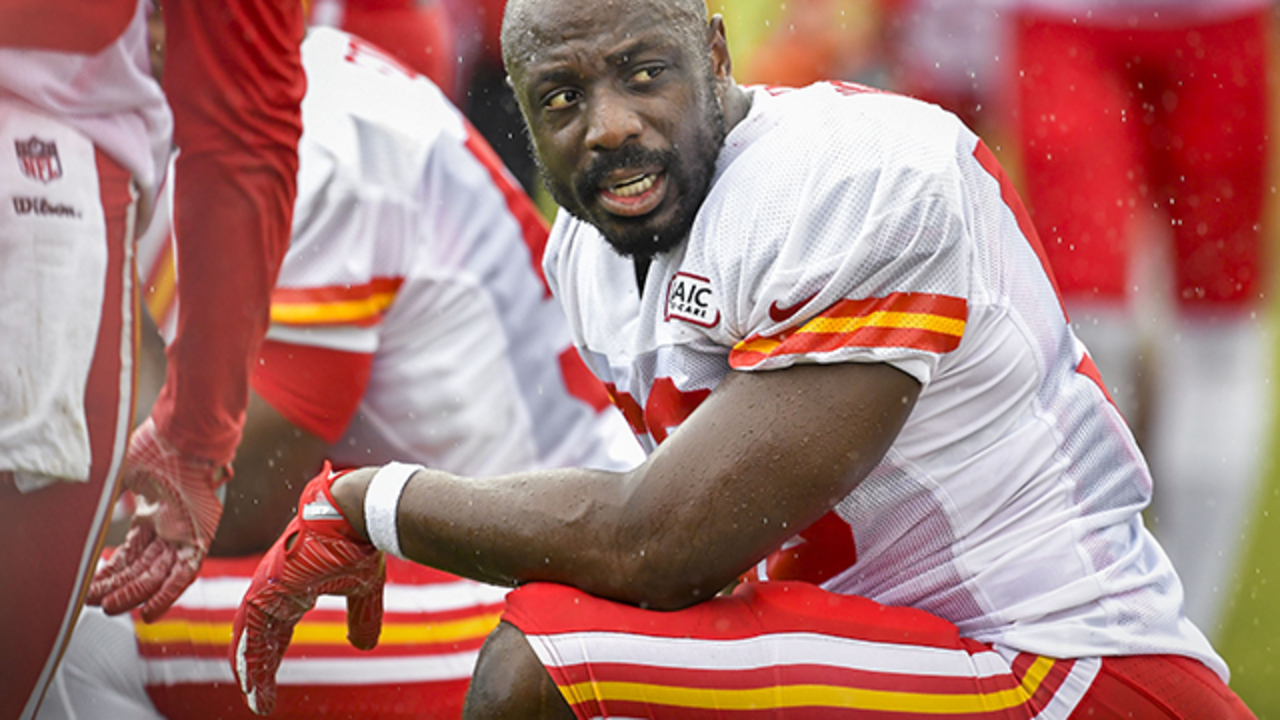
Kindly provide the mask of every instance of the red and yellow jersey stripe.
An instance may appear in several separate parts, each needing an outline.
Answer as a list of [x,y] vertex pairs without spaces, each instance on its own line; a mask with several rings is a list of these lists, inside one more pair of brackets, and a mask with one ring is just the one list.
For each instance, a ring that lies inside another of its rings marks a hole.
[[382,319],[403,282],[403,277],[379,277],[358,285],[341,285],[313,288],[277,288],[272,292],[271,313],[271,322],[289,325],[333,325],[346,324],[364,327],[375,325]]
[[172,311],[176,294],[176,273],[172,242],[166,240],[157,259],[152,264],[143,287],[143,300],[151,316],[158,326],[164,327]]
[[[378,324],[394,300],[404,280],[399,277],[376,277],[366,283],[304,288],[289,288],[277,287],[272,293],[270,314],[272,322],[288,325],[352,325],[367,327]],[[178,291],[172,242],[167,242],[150,268],[143,289],[143,300],[156,323],[163,327],[172,312]]]
[[806,717],[811,718],[843,718],[856,711],[859,717],[943,717],[958,720],[1029,718],[1048,701],[1069,673],[1075,662],[1025,655],[1025,668],[1010,673],[976,678],[894,674],[849,670],[818,664],[791,664],[745,670],[691,672],[680,668],[644,667],[620,667],[618,675],[630,675],[638,680],[603,680],[595,667],[579,666],[560,668],[556,678],[578,678],[558,687],[568,702],[584,717],[645,716],[659,708],[661,717],[697,719]]
[[[387,600],[385,604],[381,635],[376,649],[369,651],[356,650],[348,641],[345,604],[338,598],[327,598],[305,615],[295,627],[286,661],[323,659],[359,661],[365,659],[435,656],[477,651],[489,633],[497,626],[503,606],[501,595],[504,591],[481,586],[435,570],[388,557]],[[229,653],[234,615],[260,556],[208,559],[196,583],[162,619],[149,624],[135,618],[134,627],[140,656],[149,661],[216,659],[220,667]]]
[[883,297],[839,301],[799,327],[776,335],[753,335],[738,343],[730,353],[730,366],[736,369],[750,369],[772,358],[830,352],[846,348],[906,348],[935,353],[946,353],[958,347],[966,325],[967,303],[964,298],[926,293],[894,293]]
[[807,583],[740,584],[735,592],[676,612],[655,612],[598,599],[571,588],[532,583],[510,594],[504,619],[522,630],[577,717],[656,717],[680,720],[871,718],[947,718],[951,720],[1028,720],[1053,703],[1064,711],[1042,717],[1066,717],[1096,670],[1097,659],[1063,660],[1021,652],[1009,662],[991,646],[960,635],[955,625],[918,609],[882,605],[861,597],[836,595]]

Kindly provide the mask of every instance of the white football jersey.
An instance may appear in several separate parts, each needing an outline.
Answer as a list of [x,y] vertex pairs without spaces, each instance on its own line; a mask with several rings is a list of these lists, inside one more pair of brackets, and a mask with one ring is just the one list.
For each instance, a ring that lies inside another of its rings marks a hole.
[[162,177],[173,130],[172,114],[157,81],[150,75],[146,20],[147,0],[138,0],[135,14],[121,36],[101,51],[91,54],[0,47],[0,101],[16,102],[61,120],[85,135],[99,148],[130,171],[142,190],[142,198],[149,202]]
[[654,259],[640,294],[631,262],[615,253],[593,227],[561,211],[544,256],[547,277],[566,309],[575,340],[649,449],[666,438],[729,373],[776,370],[800,363],[885,362],[915,377],[923,387],[911,416],[880,465],[826,516],[761,564],[762,575],[818,581],[828,590],[929,611],[956,624],[964,635],[1005,649],[1061,657],[1173,652],[1201,659],[1225,678],[1226,666],[1182,612],[1182,586],[1165,554],[1143,526],[1140,513],[1151,497],[1151,477],[1132,436],[1107,396],[1082,344],[1074,337],[1022,205],[989,150],[955,118],[935,106],[849,84],[824,82],[804,89],[750,88],[751,113],[728,134],[711,186],[685,244]]
[[[299,177],[292,238],[273,293],[268,340],[372,355],[372,373],[354,418],[329,455],[339,465],[371,465],[399,459],[467,475],[495,474],[540,467],[579,465],[619,470],[631,468],[644,457],[620,414],[612,408],[574,350],[563,315],[542,278],[540,258],[547,228],[494,154],[430,80],[408,71],[376,47],[332,28],[312,28],[301,47],[308,88],[302,104],[303,132],[299,145]],[[164,307],[164,255],[150,230],[138,255],[151,270],[148,303],[162,328],[171,331],[174,312]]]

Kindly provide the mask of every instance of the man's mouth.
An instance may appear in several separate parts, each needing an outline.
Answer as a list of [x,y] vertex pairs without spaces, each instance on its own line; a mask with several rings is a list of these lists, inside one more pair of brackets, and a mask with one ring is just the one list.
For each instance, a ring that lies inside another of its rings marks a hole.
[[662,201],[666,192],[666,174],[662,172],[646,172],[627,175],[603,186],[598,195],[604,210],[617,216],[636,217],[652,212]]

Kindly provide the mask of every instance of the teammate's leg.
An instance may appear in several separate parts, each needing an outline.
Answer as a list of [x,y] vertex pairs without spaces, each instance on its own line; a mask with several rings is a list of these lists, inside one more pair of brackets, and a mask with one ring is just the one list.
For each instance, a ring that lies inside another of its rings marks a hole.
[[1143,334],[1134,331],[1134,310],[1130,301],[1130,269],[1140,213],[1147,212],[1140,166],[1140,139],[1134,118],[1139,108],[1126,76],[1128,58],[1115,47],[1120,40],[1113,31],[1084,27],[1027,11],[1013,23],[1016,66],[1020,73],[1013,84],[1016,107],[1015,133],[1018,139],[1027,202],[1077,334],[1085,343],[1120,410],[1133,423],[1144,413],[1137,361]]
[[463,717],[490,720],[525,720],[529,718],[540,718],[546,720],[572,720],[575,716],[521,631],[504,621],[490,634],[481,651],[467,696]]
[[1015,50],[1020,73],[1015,89],[1018,138],[1028,206],[1065,300],[1103,300],[1120,303],[1125,301],[1131,231],[1139,201],[1139,179],[1132,176],[1139,163],[1134,115],[1136,104],[1116,66],[1122,63],[1107,32],[1026,13],[1015,25]]
[[[30,194],[29,213],[22,213],[16,200],[4,233],[8,251],[22,243],[22,231],[45,253],[43,261],[26,267],[35,301],[42,291],[40,278],[57,278],[79,258],[101,254],[105,261],[89,270],[97,275],[63,278],[59,287],[42,289],[72,296],[80,285],[102,287],[96,332],[83,393],[83,421],[87,429],[90,464],[87,481],[59,481],[23,493],[21,473],[0,472],[0,602],[0,649],[0,718],[28,718],[34,715],[82,605],[85,586],[97,555],[124,447],[132,398],[133,307],[134,297],[131,244],[134,203],[129,172],[72,133],[54,128],[41,139],[57,144],[60,178]],[[47,312],[44,322],[56,315],[56,308],[37,304],[5,308],[5,312]],[[69,244],[56,226],[37,221],[61,221],[71,226]],[[79,416],[78,408],[70,407],[62,411]],[[24,221],[37,223],[24,231]]]
[[74,632],[41,707],[36,720],[90,720],[94,718],[109,718],[113,720],[165,720],[147,695],[145,669],[138,651],[132,619],[129,615],[107,616],[99,607],[86,607],[82,611]]
[[1264,204],[1268,122],[1267,72],[1268,10],[1230,21],[1197,27],[1195,32],[1168,32],[1163,63],[1170,73],[1160,108],[1168,114],[1152,134],[1153,154],[1162,159],[1159,186],[1168,207],[1176,247],[1177,333],[1163,340],[1150,457],[1157,482],[1153,506],[1155,530],[1183,579],[1189,616],[1211,636],[1215,633],[1230,586],[1248,515],[1247,508],[1260,476],[1270,411],[1267,393],[1258,391],[1269,367],[1270,341],[1261,312],[1266,269],[1261,228]]

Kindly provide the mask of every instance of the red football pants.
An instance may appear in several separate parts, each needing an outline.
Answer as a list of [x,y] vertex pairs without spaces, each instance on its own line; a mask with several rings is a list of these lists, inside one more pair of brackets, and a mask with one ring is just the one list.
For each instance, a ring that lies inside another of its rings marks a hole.
[[1173,236],[1176,292],[1180,306],[1215,305],[1241,306],[1257,302],[1263,293],[1264,267],[1260,225],[1266,176],[1268,113],[1267,82],[1268,10],[1228,21],[1191,27],[1103,28],[1024,13],[1015,24],[1017,121],[1028,203],[1065,299],[1121,300],[1126,297],[1135,218],[1153,206],[1161,211]]
[[971,720],[1028,720],[1038,718],[1165,720],[1244,719],[1254,716],[1214,673],[1196,660],[1170,656],[1058,659],[1023,653],[997,653],[992,647],[961,636],[954,624],[914,608],[884,606],[861,597],[832,594],[806,582],[768,582],[741,584],[734,593],[675,612],[656,612],[603,600],[568,587],[543,583],[525,585],[508,595],[504,620],[521,630],[577,716],[693,720],[766,719],[831,720],[937,717]]
[[0,718],[30,718],[53,673],[83,603],[84,592],[99,552],[127,436],[127,424],[132,412],[132,378],[123,371],[131,364],[136,341],[134,268],[128,248],[133,202],[129,172],[99,151],[96,157],[102,208],[106,222],[107,261],[105,291],[96,344],[85,392],[85,411],[92,462],[87,482],[61,482],[26,494],[18,492],[9,473],[0,473],[0,605],[0,712]]

